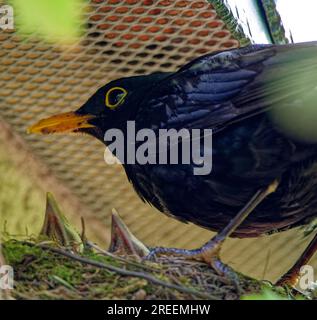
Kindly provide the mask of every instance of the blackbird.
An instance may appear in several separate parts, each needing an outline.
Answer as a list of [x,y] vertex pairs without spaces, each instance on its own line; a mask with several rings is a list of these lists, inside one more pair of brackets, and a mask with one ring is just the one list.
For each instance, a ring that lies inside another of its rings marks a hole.
[[[289,109],[298,112],[299,116],[305,112],[305,107],[317,87],[317,43],[310,43],[283,45],[255,45],[201,56],[172,73],[161,72],[146,75],[123,78],[110,82],[96,91],[83,106],[74,112],[63,113],[40,121],[30,128],[29,132],[46,134],[65,132],[80,132],[92,135],[107,145],[104,139],[105,132],[115,127],[127,135],[126,121],[135,121],[136,130],[150,128],[156,132],[160,129],[213,129],[213,146],[203,152],[212,154],[212,170],[209,174],[197,175],[193,173],[196,163],[181,164],[123,163],[127,177],[142,200],[149,203],[164,213],[185,222],[190,222],[219,233],[199,249],[193,250],[166,248],[154,248],[150,254],[169,253],[181,254],[204,259],[221,272],[226,270],[218,258],[221,245],[227,237],[257,237],[261,235],[281,231],[309,223],[317,216],[317,140],[302,139],[284,129],[274,115],[276,109],[287,115]],[[307,261],[317,249],[317,235],[295,265],[280,282],[293,283],[298,276],[299,265]]]

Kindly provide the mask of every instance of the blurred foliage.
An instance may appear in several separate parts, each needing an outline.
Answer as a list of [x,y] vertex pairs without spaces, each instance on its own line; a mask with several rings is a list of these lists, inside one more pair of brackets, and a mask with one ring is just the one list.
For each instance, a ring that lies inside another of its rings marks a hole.
[[260,293],[253,294],[249,295],[246,295],[241,298],[241,300],[294,300],[292,298],[285,296],[285,291],[284,294],[280,294],[273,290],[268,288],[263,288],[262,292]]
[[32,35],[37,35],[43,38],[47,41],[52,41],[71,42],[76,40],[81,34],[82,16],[83,10],[87,0],[10,0],[9,3],[14,7],[16,18],[16,23],[18,26],[18,31],[24,34],[32,33]]
[[[317,88],[310,91],[307,90],[307,80],[305,74],[298,73],[297,84],[298,91],[303,93],[298,95],[298,101],[295,97],[286,107],[276,107],[272,109],[271,114],[275,122],[284,133],[298,141],[309,143],[317,143],[317,129],[316,131],[317,115],[316,103],[317,93]],[[283,94],[287,95],[287,88]],[[311,79],[311,81],[317,81],[317,79]]]
[[266,72],[263,80],[266,84],[263,88],[264,96],[272,106],[271,113],[272,118],[282,131],[289,136],[301,142],[317,143],[317,132],[316,128],[317,118],[317,113],[316,104],[317,94],[316,47],[312,45],[301,48],[290,50],[284,55],[280,55],[278,59],[278,65],[274,66],[271,70]]

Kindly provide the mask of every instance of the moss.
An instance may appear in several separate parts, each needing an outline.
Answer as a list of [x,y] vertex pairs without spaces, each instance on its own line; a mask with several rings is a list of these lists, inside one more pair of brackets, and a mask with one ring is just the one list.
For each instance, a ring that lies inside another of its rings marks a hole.
[[[80,290],[87,298],[95,296],[93,294],[99,294],[103,295],[112,289],[111,284],[115,279],[111,278],[111,274],[106,270],[93,268],[89,266],[85,266],[78,262],[37,247],[26,245],[21,242],[9,240],[3,244],[3,254],[7,264],[11,265],[15,271],[15,289],[13,293],[16,297],[27,298],[43,298],[47,299],[64,298],[69,298],[69,291],[76,291],[72,293],[78,298],[81,298]],[[60,287],[64,289],[64,293],[59,293],[56,297],[55,292]],[[102,261],[106,262],[108,258],[98,257],[98,261]],[[96,254],[90,254],[87,258],[96,257]],[[91,287],[86,284],[92,284]]]
[[24,245],[21,242],[13,240],[11,240],[6,242],[3,246],[3,249],[4,253],[7,263],[13,266],[20,265],[27,256],[41,257],[44,253],[40,248],[32,247]]
[[52,268],[51,272],[53,275],[58,277],[71,284],[71,285],[75,285],[81,283],[84,279],[83,280],[83,276],[80,271],[81,270],[75,269],[71,269],[70,266],[66,265],[57,265]]

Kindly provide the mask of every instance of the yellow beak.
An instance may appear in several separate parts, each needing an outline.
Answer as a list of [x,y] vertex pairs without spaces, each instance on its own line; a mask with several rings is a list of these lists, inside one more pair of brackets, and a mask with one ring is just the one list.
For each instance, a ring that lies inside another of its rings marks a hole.
[[80,115],[73,112],[67,112],[44,119],[41,120],[27,129],[27,133],[51,134],[56,133],[65,133],[74,132],[79,129],[86,128],[90,128],[95,127],[87,121],[96,117],[92,115]]

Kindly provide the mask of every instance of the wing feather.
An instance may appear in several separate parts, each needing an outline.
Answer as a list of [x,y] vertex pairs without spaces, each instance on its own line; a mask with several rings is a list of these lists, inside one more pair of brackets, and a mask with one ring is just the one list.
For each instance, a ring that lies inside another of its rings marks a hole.
[[184,66],[177,72],[157,84],[147,96],[146,102],[141,105],[138,122],[142,124],[151,123],[157,128],[211,128],[216,131],[224,129],[228,124],[246,119],[275,107],[287,106],[295,101],[300,108],[304,105],[305,95],[310,94],[317,85],[317,42],[278,46],[274,45],[255,45],[244,48],[231,50],[201,57]]

